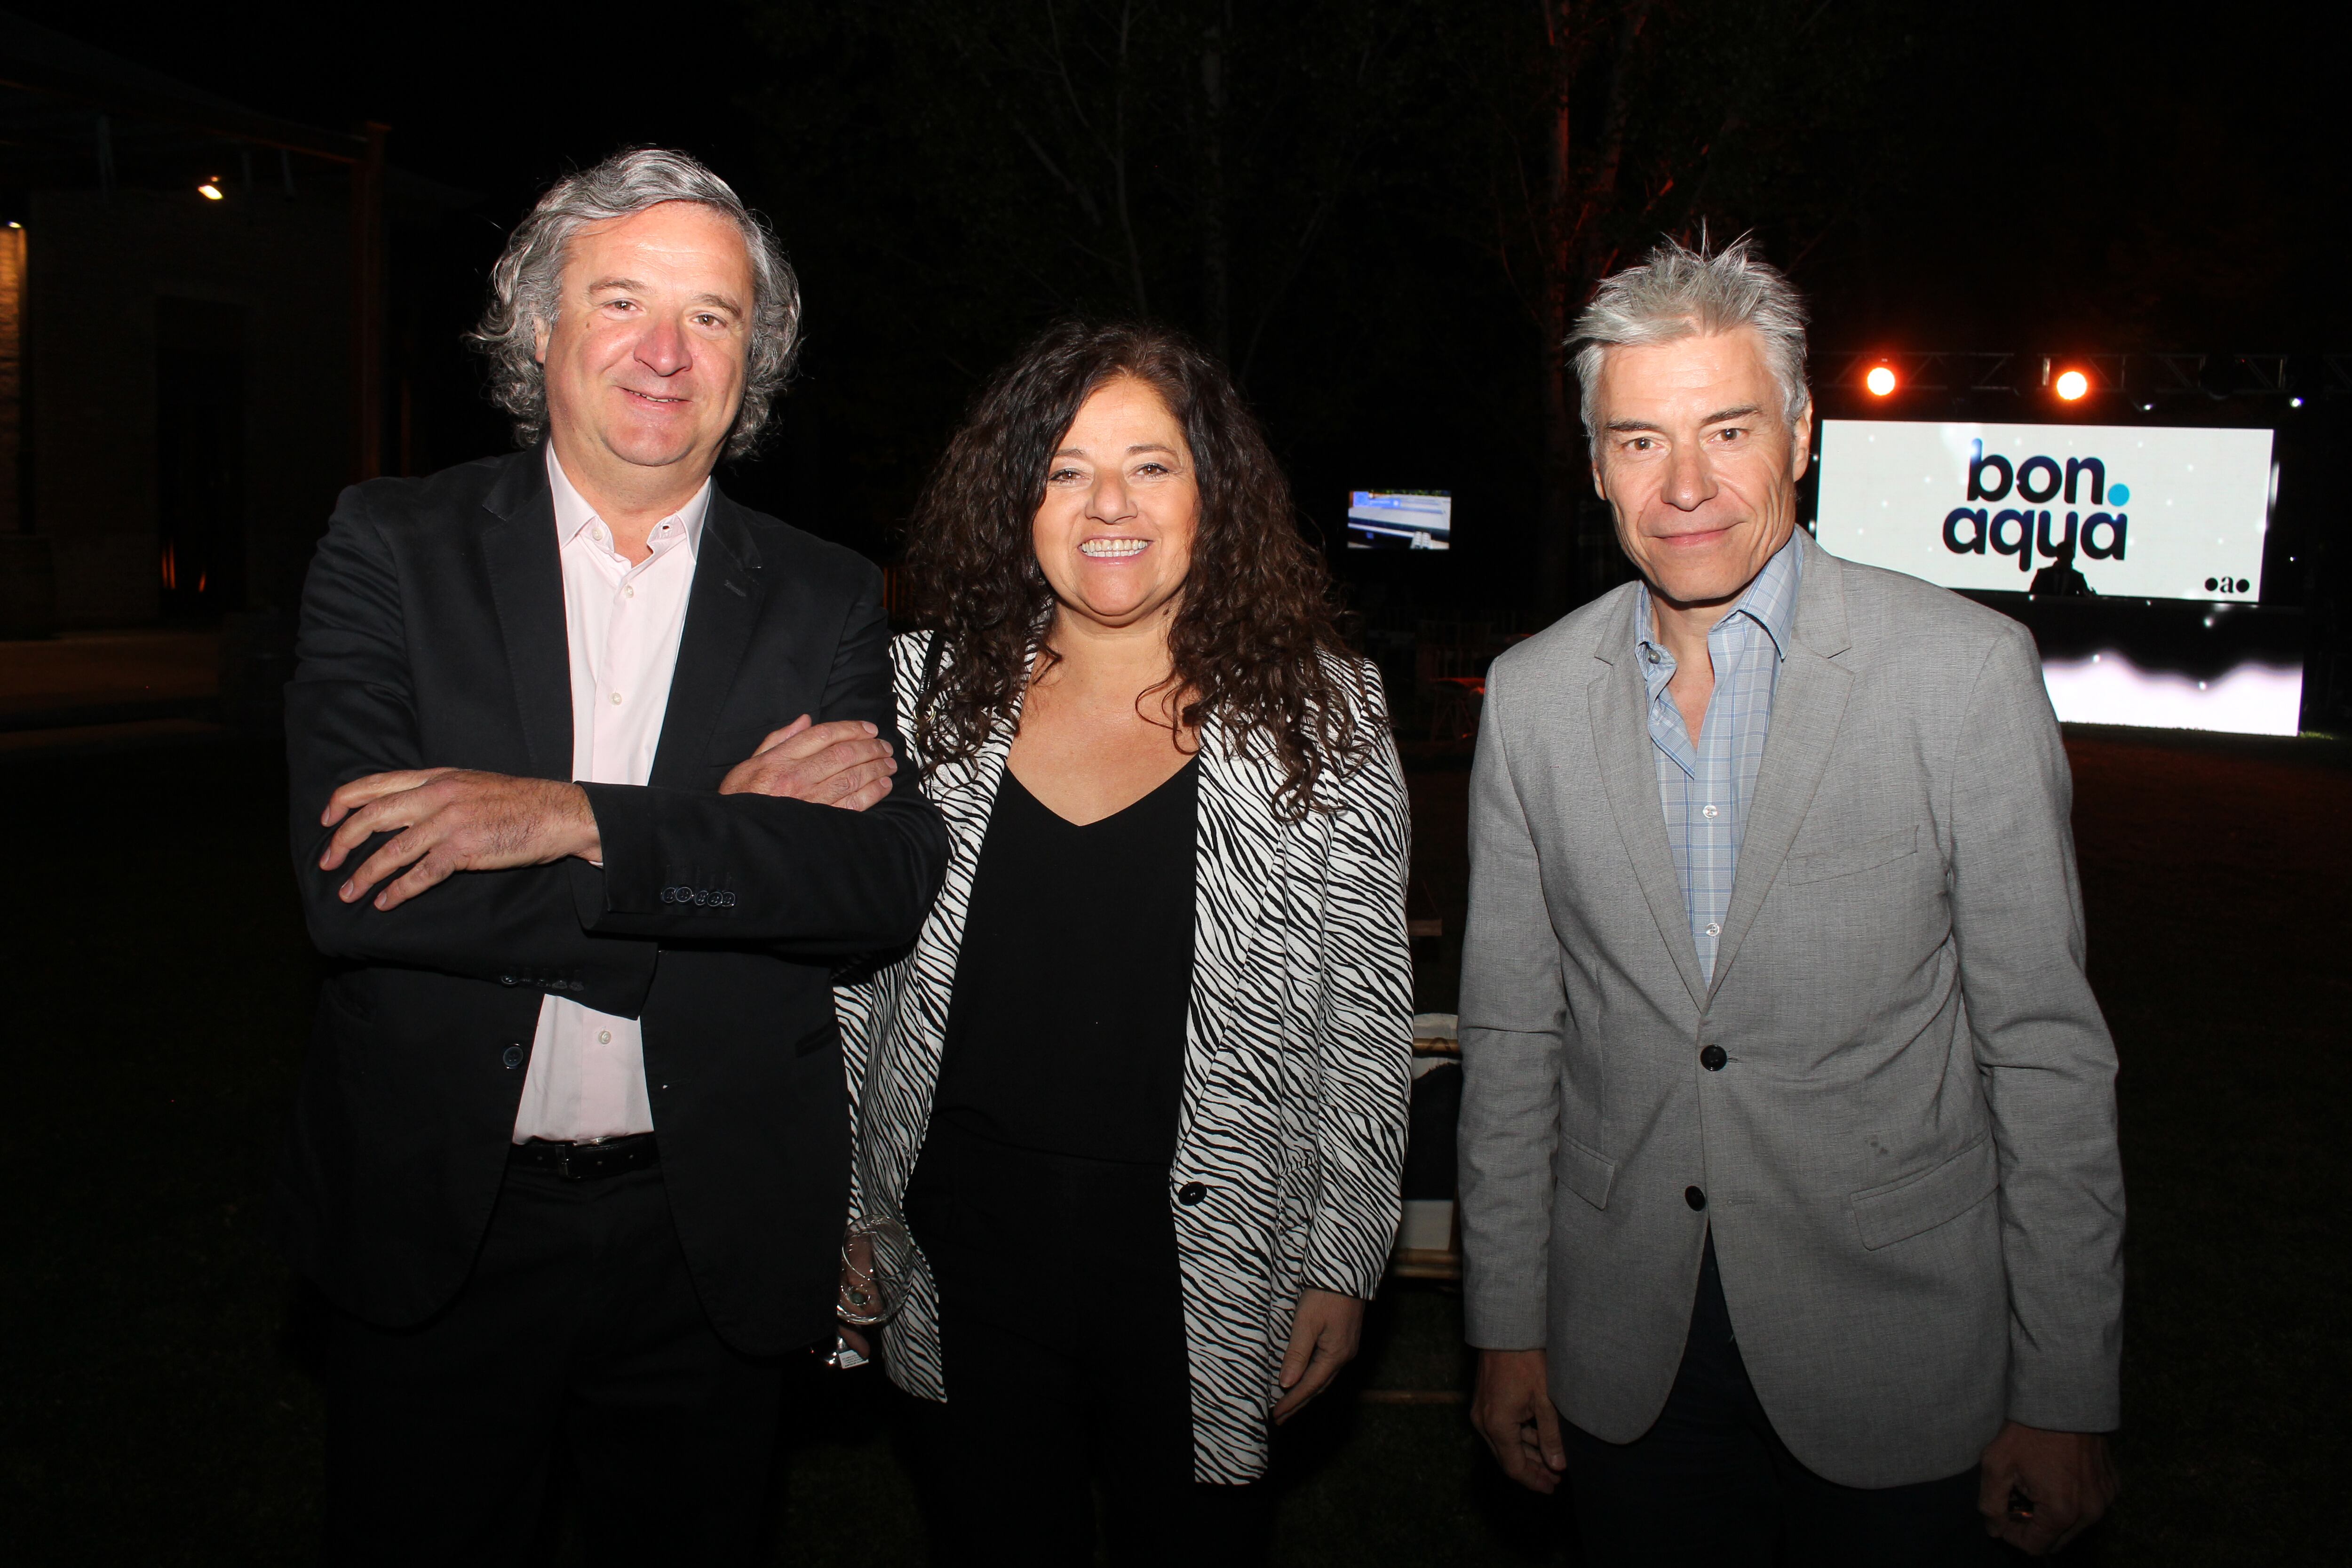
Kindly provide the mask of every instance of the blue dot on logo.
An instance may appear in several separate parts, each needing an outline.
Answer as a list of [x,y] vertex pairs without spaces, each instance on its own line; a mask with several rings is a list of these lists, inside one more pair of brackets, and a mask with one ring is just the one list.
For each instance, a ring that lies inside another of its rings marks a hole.
[[2130,492],[2128,485],[2119,484],[2110,484],[2107,488],[2107,495],[2110,501],[2117,505],[2126,504],[2130,499]]

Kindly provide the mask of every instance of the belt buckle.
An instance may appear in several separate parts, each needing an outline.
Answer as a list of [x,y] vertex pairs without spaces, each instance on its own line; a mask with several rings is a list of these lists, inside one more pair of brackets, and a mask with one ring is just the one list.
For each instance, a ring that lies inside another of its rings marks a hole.
[[[601,1138],[565,1142],[559,1157],[558,1173],[563,1179],[583,1182],[593,1179],[604,1173],[601,1156],[606,1154],[612,1139]],[[576,1156],[582,1163],[575,1172],[572,1162]]]

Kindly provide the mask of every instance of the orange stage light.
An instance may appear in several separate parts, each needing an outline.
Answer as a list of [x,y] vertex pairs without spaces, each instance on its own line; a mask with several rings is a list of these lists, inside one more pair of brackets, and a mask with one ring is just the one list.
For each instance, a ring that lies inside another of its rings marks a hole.
[[1875,396],[1884,397],[1892,394],[1897,384],[1897,379],[1891,367],[1882,364],[1870,368],[1864,378],[1864,384],[1868,391]]
[[2091,389],[2087,376],[2080,370],[2069,369],[2062,373],[2054,379],[2053,389],[2062,400],[2072,402],[2081,399]]

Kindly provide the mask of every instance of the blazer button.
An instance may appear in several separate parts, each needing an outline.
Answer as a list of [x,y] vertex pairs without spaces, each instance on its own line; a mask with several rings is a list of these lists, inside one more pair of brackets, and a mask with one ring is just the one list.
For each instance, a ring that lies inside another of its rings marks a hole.
[[1196,1205],[1203,1201],[1208,1192],[1204,1184],[1196,1181],[1184,1184],[1178,1191],[1179,1201],[1185,1205]]
[[1704,1210],[1708,1203],[1706,1194],[1699,1187],[1695,1185],[1686,1187],[1684,1196],[1688,1206],[1695,1211]]
[[1719,1045],[1709,1044],[1701,1050],[1699,1058],[1702,1066],[1708,1071],[1718,1071],[1725,1066],[1727,1059],[1726,1053]]
[[503,1051],[500,1058],[504,1067],[509,1069],[515,1068],[521,1065],[524,1056],[522,1049],[519,1045],[509,1044]]
[[506,986],[512,986],[517,983],[514,974],[504,974],[499,977],[499,984]]

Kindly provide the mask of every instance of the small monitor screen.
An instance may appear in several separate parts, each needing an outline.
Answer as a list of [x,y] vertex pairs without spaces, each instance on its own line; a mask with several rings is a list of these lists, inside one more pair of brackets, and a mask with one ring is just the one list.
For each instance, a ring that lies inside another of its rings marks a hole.
[[1354,549],[1445,550],[1450,549],[1451,510],[1450,492],[1427,490],[1351,490],[1348,516],[1348,545]]

